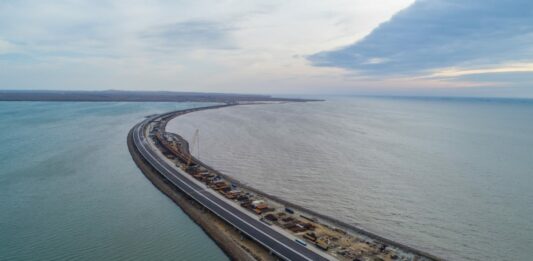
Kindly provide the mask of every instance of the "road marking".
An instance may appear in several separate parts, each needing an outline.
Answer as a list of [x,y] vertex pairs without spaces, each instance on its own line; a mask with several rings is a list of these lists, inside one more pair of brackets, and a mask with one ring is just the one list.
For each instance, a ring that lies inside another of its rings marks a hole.
[[[254,226],[243,220],[239,217],[234,215],[234,214],[210,199],[204,195],[199,193],[195,193],[197,194],[202,196],[202,197],[218,207],[222,210],[236,218],[256,231],[262,234],[290,250],[295,253],[303,257],[307,260],[313,260],[304,256],[290,247],[274,238],[262,231],[258,229]],[[285,259],[290,260],[290,259],[286,257],[277,251],[269,247],[264,243],[263,243],[258,239],[243,230],[240,230],[244,233],[253,238],[260,243],[261,243],[274,252]],[[237,225],[218,214],[214,211],[208,206],[205,206],[218,216],[234,226],[237,227]],[[172,175],[174,177],[179,180],[185,185],[192,189],[193,191],[197,191],[185,182],[178,176]],[[147,149],[143,147],[142,149],[146,150],[146,153],[156,162],[160,163]],[[173,173],[165,166],[161,164],[158,166],[164,168],[168,172]],[[173,180],[169,180],[177,186],[180,187],[180,185],[176,184]],[[192,193],[188,193],[187,191],[183,191],[193,197]],[[140,138],[142,143],[142,138]]]
[[[244,220],[212,200],[206,196],[200,193],[194,188],[186,182],[180,177],[175,175],[171,175],[181,181],[184,185],[188,187],[202,197],[218,207],[235,218],[247,225],[254,230],[260,233],[281,245],[285,246],[288,249],[307,260],[313,260],[306,256],[287,245],[274,238],[263,231],[257,228],[253,225]],[[158,160],[148,151],[148,149],[143,147],[143,148],[148,156],[158,163],[160,167],[161,167],[171,174],[173,174],[171,170],[169,170],[165,163]],[[146,144],[146,142],[139,133],[141,131],[134,131],[138,138],[142,143]],[[279,253],[275,250],[267,246],[263,243],[266,247],[275,252],[283,258],[288,259],[288,258]],[[241,231],[243,232],[257,241],[261,243],[261,241],[249,234],[245,231]],[[145,124],[143,120],[136,128],[138,129]],[[237,227],[237,226],[223,217],[218,215],[220,217],[233,225]],[[216,211],[211,210],[212,212],[216,214]],[[191,196],[193,194],[187,193]],[[174,183],[171,179],[170,182]],[[178,184],[173,184],[178,186]],[[278,232],[272,230],[276,233]],[[208,208],[208,206],[204,206]]]

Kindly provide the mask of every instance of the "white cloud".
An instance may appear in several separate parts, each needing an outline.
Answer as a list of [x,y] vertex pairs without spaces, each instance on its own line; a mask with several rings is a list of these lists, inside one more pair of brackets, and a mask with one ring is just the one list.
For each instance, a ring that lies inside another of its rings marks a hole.
[[363,61],[363,64],[368,64],[372,65],[385,63],[389,61],[389,59],[385,58],[375,57],[367,59],[364,63]]
[[0,54],[4,54],[16,52],[18,48],[17,47],[16,45],[8,41],[4,40],[0,38]]
[[511,63],[509,64],[505,64],[488,67],[476,68],[463,68],[457,67],[447,68],[443,68],[435,71],[429,75],[423,77],[432,78],[440,78],[455,77],[471,75],[485,74],[506,73],[524,73],[528,72],[533,73],[533,63]]
[[[348,44],[363,37],[398,11],[410,5],[414,0],[340,0],[323,2],[298,0],[248,1],[155,1],[151,2],[138,0],[66,1],[40,1],[0,1],[0,35],[5,42],[0,42],[0,52],[14,51],[12,43],[18,43],[17,52],[23,47],[23,56],[12,58],[0,57],[0,88],[135,89],[148,89],[250,92],[299,92],[319,82],[325,87],[338,86],[348,86],[352,83],[344,78],[342,70],[310,66],[305,56],[325,49],[329,49]],[[186,30],[191,23],[197,23],[193,30]],[[30,74],[36,77],[20,77]],[[371,62],[385,62],[378,59]]]

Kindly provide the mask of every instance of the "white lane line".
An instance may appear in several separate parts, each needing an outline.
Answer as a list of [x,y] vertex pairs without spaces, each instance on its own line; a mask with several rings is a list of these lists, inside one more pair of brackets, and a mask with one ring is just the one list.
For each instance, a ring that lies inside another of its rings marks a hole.
[[[223,207],[209,198],[197,192],[197,194],[202,196],[207,200],[237,219],[251,227],[253,229],[271,239],[279,244],[284,246],[300,256],[307,260],[312,260],[295,250],[289,246],[279,241],[261,230],[257,229],[257,228],[246,221],[237,216],[233,213],[227,210]],[[181,177],[173,175],[175,177],[180,180],[183,184],[190,188],[194,191],[196,191],[196,190],[184,181],[183,181]],[[146,153],[155,161],[159,163],[161,163],[160,162],[156,160],[154,156],[150,154],[151,153],[147,151]],[[164,164],[160,164],[160,166],[170,173],[172,173]],[[141,141],[141,142],[145,141],[140,137],[139,132],[135,132]],[[278,253],[280,255],[284,258],[284,256]],[[260,240],[256,239],[256,240],[260,242]],[[278,252],[272,249],[270,249],[276,252]],[[148,149],[144,148],[142,148],[146,150]],[[252,238],[254,237],[250,235]],[[232,222],[227,221],[230,223]],[[140,127],[139,125],[138,128]]]
[[[274,252],[279,256],[287,260],[292,260],[285,256],[274,249],[270,247],[263,242],[247,232],[243,230],[240,230],[244,233],[258,242],[262,244],[267,248]],[[219,214],[208,206],[204,206],[221,218],[236,227],[238,226]],[[233,214],[227,210],[206,197],[206,196],[196,192],[199,195],[208,200],[221,209],[228,213]],[[245,224],[246,224],[251,228],[255,230],[264,234],[262,231],[260,231],[253,226],[239,218],[240,217],[235,217],[240,220]],[[296,252],[291,248],[267,235],[266,236],[270,238],[301,256],[298,252]],[[157,161],[150,153],[147,149],[143,147],[145,153],[157,162]],[[188,192],[183,190],[185,193],[194,198],[192,192]],[[170,180],[173,184],[181,188],[181,186],[177,184],[171,179]],[[187,185],[184,181],[182,181],[179,177],[172,175],[174,177],[178,179],[183,183]],[[165,168],[166,172],[168,169],[161,165],[158,166]],[[306,260],[312,260],[305,257]],[[144,141],[140,138],[142,143]],[[197,191],[194,188],[193,191]],[[157,170],[157,165],[155,166]],[[137,136],[139,136],[137,132]]]
[[[227,210],[226,209],[205,196],[200,194],[201,193],[196,193],[228,213],[236,218],[245,224],[246,224],[251,228],[261,233],[282,245],[289,249],[295,253],[303,257],[307,260],[311,260],[301,254],[288,246],[282,243],[261,231],[256,228],[247,222],[236,216],[232,213]],[[277,251],[269,247],[263,243],[265,246],[280,256],[290,261],[290,259],[286,257]],[[189,185],[185,183],[182,179],[174,175],[172,176],[180,180],[183,184],[189,186],[193,191],[197,191]],[[146,150],[146,154],[151,157],[154,161],[158,162],[147,150],[147,149],[143,147],[144,150]],[[261,243],[261,241],[243,230],[244,233],[253,238],[257,241]],[[237,226],[222,216],[217,214],[220,217],[225,220],[229,223],[237,227]],[[164,168],[167,172],[171,172],[164,166],[161,163],[159,166]],[[181,185],[175,184],[173,180],[169,180],[175,185],[179,187]],[[206,207],[216,214],[216,211],[213,211],[210,207],[206,206]],[[191,193],[187,193],[187,191],[183,191],[190,195],[194,197]],[[141,137],[141,141],[143,141],[142,139]]]

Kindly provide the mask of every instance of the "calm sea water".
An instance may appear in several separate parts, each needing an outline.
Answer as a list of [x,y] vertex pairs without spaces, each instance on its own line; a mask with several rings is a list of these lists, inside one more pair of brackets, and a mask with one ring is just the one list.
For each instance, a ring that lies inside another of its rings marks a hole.
[[316,103],[293,103],[277,105],[251,105],[198,112],[178,118],[169,124],[169,129],[183,134],[189,140],[196,128],[200,130],[200,158],[226,173],[262,190],[390,238],[453,260],[532,260],[533,249],[533,102],[512,100],[412,98],[349,98]]
[[129,129],[147,115],[182,108],[189,108],[206,104],[190,103],[172,104],[166,103],[81,103],[24,102],[0,102],[0,260],[228,260],[223,253],[196,224],[144,177],[132,160],[126,146],[126,137]]

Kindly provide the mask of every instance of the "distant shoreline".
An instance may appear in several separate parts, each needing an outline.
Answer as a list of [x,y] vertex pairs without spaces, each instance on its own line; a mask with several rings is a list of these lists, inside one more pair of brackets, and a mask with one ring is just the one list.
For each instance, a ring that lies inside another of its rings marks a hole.
[[60,91],[12,91],[0,90],[0,101],[46,101],[69,102],[216,102],[233,104],[239,102],[294,102],[319,101],[318,100],[291,98],[281,98],[268,95],[240,94],[208,93],[192,92],[175,92],[153,91]]

